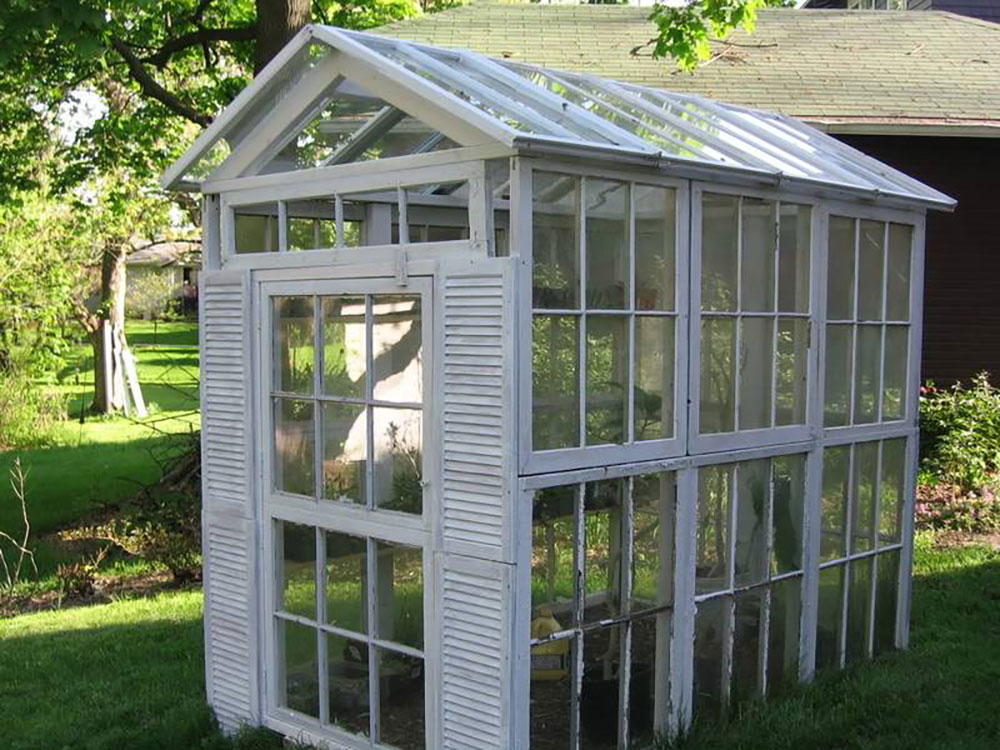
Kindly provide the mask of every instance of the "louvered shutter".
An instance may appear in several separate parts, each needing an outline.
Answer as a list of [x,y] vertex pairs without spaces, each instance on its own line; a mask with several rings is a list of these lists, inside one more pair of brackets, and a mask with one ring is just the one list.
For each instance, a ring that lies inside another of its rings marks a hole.
[[245,724],[258,723],[257,637],[256,633],[255,528],[253,508],[251,424],[250,307],[249,275],[244,272],[202,272],[200,295],[202,445],[203,557],[205,601],[206,683],[208,699],[223,729],[230,732]]
[[441,745],[446,750],[510,750],[511,744],[510,692],[513,684],[511,642],[514,603],[511,529],[513,521],[511,496],[514,482],[513,393],[514,377],[511,262],[499,259],[442,265],[437,287],[441,314],[440,381],[436,389],[441,418],[441,535],[443,552],[438,574]]

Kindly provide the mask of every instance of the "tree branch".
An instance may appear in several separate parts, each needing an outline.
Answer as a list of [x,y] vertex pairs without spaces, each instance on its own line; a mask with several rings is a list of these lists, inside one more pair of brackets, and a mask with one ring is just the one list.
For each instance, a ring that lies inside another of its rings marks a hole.
[[212,42],[223,41],[227,42],[250,41],[255,40],[257,32],[256,25],[242,27],[213,29],[205,28],[179,36],[166,42],[154,53],[142,59],[142,62],[162,68],[168,63],[173,54],[193,46],[201,45]]
[[124,42],[116,37],[112,37],[111,43],[116,52],[122,57],[129,69],[131,77],[138,83],[145,94],[161,103],[175,113],[203,127],[207,126],[213,121],[211,117],[196,110],[182,101],[158,83],[144,66],[142,62]]

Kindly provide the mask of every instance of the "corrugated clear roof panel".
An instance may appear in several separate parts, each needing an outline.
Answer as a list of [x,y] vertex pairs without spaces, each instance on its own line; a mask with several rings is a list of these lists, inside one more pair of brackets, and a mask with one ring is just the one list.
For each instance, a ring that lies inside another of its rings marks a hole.
[[[364,57],[367,64],[391,63],[402,83],[411,75],[469,106],[452,103],[475,128],[509,145],[528,142],[565,144],[573,148],[616,149],[635,154],[698,163],[724,173],[725,168],[792,180],[949,205],[953,202],[944,195],[809,126],[789,118],[693,96],[612,81],[585,74],[552,70],[509,60],[495,60],[469,51],[448,49],[323,26],[320,34],[287,60],[265,85],[240,98],[196,144],[185,158],[186,176],[196,179],[207,175],[225,156],[226,144],[237,150],[243,137],[261,123],[311,68],[337,48],[344,54]],[[367,110],[349,113],[347,106],[321,115],[312,131],[304,132],[278,156],[290,162],[321,164],[423,152],[441,147],[443,137],[404,115],[373,93],[354,98],[371,100]],[[271,163],[268,168],[288,167]]]

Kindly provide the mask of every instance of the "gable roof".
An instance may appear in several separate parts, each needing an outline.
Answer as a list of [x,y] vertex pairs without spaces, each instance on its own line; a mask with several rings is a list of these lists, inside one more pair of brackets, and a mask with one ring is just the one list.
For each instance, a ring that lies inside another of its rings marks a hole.
[[792,118],[592,76],[549,69],[508,60],[493,59],[468,51],[442,48],[324,26],[306,26],[163,175],[162,185],[172,188],[224,138],[235,144],[231,153],[212,170],[211,180],[257,175],[333,102],[359,98],[380,100],[380,109],[340,149],[364,150],[358,143],[408,114],[419,118],[458,145],[498,144],[509,149],[577,156],[611,156],[656,167],[668,166],[677,175],[724,180],[733,174],[772,184],[785,183],[827,191],[842,191],[868,200],[891,199],[926,206],[952,208],[954,201],[937,191]]
[[590,74],[672,91],[685,92],[794,116],[834,132],[912,133],[1000,136],[1000,25],[936,11],[761,10],[755,34],[737,33],[726,43],[712,44],[716,57],[692,74],[678,71],[670,60],[652,60],[649,42],[655,35],[655,26],[648,21],[649,7],[597,5],[547,5],[501,2],[482,2],[385,26],[374,33],[449,47],[466,48],[497,57]]

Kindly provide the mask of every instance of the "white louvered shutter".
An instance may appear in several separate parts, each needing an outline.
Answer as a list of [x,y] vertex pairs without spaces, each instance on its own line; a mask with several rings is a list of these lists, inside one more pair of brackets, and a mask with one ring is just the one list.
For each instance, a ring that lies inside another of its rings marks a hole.
[[256,639],[255,531],[252,489],[250,326],[250,294],[248,273],[218,271],[201,273],[201,319],[202,497],[203,568],[205,597],[206,678],[207,697],[223,729],[231,732],[242,725],[257,723],[258,693]]
[[443,264],[437,287],[443,330],[439,352],[441,381],[434,393],[441,401],[441,536],[443,551],[439,568],[438,599],[441,690],[440,694],[441,744],[445,750],[510,750],[511,726],[509,711],[512,683],[511,633],[513,624],[512,497],[515,450],[513,439],[513,345],[511,264],[498,259],[460,264]]

